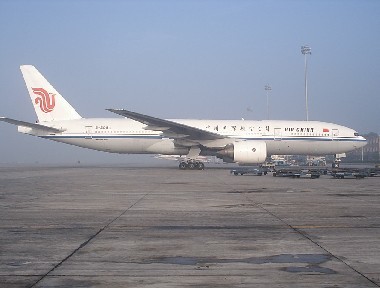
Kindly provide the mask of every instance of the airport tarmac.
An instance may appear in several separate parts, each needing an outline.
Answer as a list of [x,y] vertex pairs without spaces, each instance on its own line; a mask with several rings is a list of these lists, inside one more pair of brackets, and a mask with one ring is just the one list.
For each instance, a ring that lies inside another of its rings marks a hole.
[[119,167],[27,167],[0,168],[0,287],[238,287],[380,287],[380,177],[360,179],[334,179],[326,175],[318,179],[295,179],[267,176],[231,176],[228,169],[207,169],[203,171],[180,171],[173,164],[173,168],[141,167],[137,168]]

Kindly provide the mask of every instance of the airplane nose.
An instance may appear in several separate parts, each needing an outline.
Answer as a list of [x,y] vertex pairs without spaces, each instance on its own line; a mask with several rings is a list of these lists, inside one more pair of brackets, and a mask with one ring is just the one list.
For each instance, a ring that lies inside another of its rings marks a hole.
[[357,148],[360,148],[366,146],[368,143],[368,141],[362,136],[359,137],[359,142],[357,144]]

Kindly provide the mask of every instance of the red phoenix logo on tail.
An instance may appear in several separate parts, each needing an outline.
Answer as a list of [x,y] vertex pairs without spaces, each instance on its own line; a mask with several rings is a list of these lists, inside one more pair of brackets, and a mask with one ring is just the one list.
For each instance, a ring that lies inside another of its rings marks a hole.
[[35,99],[35,104],[39,104],[41,110],[45,113],[47,113],[52,112],[55,106],[55,94],[51,93],[48,93],[45,89],[41,88],[32,88],[34,94],[38,95],[37,96]]

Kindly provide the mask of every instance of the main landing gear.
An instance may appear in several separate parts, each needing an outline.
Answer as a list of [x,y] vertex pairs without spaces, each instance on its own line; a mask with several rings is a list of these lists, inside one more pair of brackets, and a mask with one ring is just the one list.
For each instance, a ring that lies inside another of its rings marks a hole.
[[179,165],[179,169],[184,170],[188,169],[189,170],[204,170],[205,167],[203,163],[202,162],[189,160],[190,161],[184,162],[186,161],[181,161]]

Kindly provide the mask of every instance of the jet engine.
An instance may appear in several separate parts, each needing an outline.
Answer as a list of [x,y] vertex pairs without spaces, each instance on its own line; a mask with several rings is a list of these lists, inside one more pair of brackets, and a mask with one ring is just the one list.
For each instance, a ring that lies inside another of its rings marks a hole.
[[226,145],[224,149],[217,153],[222,157],[225,162],[229,162],[233,161],[242,164],[256,164],[265,162],[267,155],[267,149],[265,141],[243,141],[239,142],[235,142],[231,144]]

